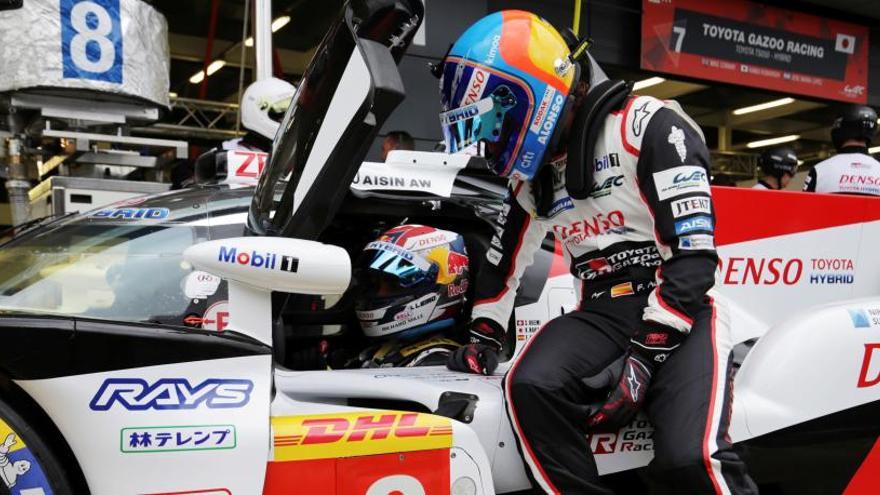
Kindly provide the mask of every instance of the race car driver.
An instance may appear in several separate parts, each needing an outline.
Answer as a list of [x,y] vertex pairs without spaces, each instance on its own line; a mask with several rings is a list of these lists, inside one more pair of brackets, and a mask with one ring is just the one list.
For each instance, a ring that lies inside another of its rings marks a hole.
[[277,78],[269,78],[252,83],[245,89],[240,105],[241,124],[247,131],[243,137],[228,140],[198,157],[195,164],[195,181],[202,184],[217,177],[226,175],[226,152],[235,150],[252,151],[267,153],[271,150],[274,137],[286,110],[291,102],[296,90],[292,84]]
[[462,345],[451,337],[460,328],[469,281],[468,270],[469,262],[463,237],[457,233],[422,225],[408,224],[390,229],[366,246],[354,264],[355,292],[354,307],[362,335],[340,341],[325,341],[316,349],[294,352],[292,366],[297,369],[403,367],[445,364],[451,352]]
[[363,333],[375,343],[360,353],[358,359],[361,367],[385,367],[442,365],[460,344],[446,335],[454,328],[462,314],[469,282],[468,271],[469,262],[463,237],[457,233],[426,226],[409,224],[396,227],[385,232],[377,240],[367,244],[355,266],[358,295],[355,302],[355,310]]
[[839,153],[813,166],[804,184],[804,191],[824,193],[836,193],[866,195],[880,195],[880,163],[868,154],[868,147],[874,139],[877,129],[877,114],[872,108],[865,106],[851,106],[835,119],[831,131],[832,143]]
[[708,180],[709,155],[698,126],[676,104],[630,95],[629,85],[608,79],[580,42],[567,42],[552,26],[532,13],[506,10],[486,16],[464,32],[437,67],[443,111],[440,116],[448,153],[484,141],[487,161],[497,174],[510,178],[510,193],[496,222],[496,234],[476,281],[470,343],[453,353],[447,365],[453,370],[492,374],[522,273],[548,231],[561,243],[572,274],[581,280],[576,289],[580,302],[576,310],[552,320],[536,333],[511,365],[504,382],[508,414],[533,483],[548,494],[605,494],[584,432],[618,429],[644,407],[655,426],[655,455],[648,472],[658,490],[671,493],[757,493],[757,489],[731,445],[727,433],[732,393],[728,356],[731,346],[725,308],[708,296],[717,263],[714,241],[714,216]]
[[758,159],[758,166],[765,175],[752,187],[756,189],[773,190],[780,190],[785,189],[796,172],[798,165],[798,159],[792,148],[787,147],[776,147],[761,153]]

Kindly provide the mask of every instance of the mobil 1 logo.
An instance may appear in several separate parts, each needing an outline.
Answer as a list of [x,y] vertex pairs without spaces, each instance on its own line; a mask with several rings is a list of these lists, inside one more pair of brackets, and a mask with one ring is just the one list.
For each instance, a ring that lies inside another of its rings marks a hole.
[[700,213],[709,214],[711,213],[711,201],[709,197],[701,196],[689,197],[674,201],[671,203],[671,207],[674,218]]

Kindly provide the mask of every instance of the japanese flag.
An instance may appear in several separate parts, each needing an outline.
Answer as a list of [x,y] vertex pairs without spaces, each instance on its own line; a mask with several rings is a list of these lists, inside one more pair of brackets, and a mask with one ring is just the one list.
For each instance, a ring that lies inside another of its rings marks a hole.
[[841,52],[849,54],[854,54],[856,41],[854,36],[845,34],[838,33],[836,37],[835,51]]

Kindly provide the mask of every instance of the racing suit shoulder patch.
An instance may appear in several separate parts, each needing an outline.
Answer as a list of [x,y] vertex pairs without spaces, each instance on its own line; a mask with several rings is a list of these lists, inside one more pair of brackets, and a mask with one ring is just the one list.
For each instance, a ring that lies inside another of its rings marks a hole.
[[656,111],[664,107],[664,102],[656,98],[648,96],[639,96],[630,99],[625,108],[620,123],[620,133],[623,146],[629,153],[638,156],[641,149],[642,143],[649,121]]

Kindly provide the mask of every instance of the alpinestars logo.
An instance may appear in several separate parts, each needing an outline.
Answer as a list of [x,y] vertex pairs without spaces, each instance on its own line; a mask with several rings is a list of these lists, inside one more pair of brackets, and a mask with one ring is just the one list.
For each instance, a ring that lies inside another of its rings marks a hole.
[[629,389],[633,402],[639,402],[639,392],[641,385],[636,374],[633,364],[630,361],[628,368],[628,374],[627,378]]
[[88,405],[94,411],[107,411],[117,406],[130,411],[161,410],[190,410],[204,406],[210,409],[227,409],[244,407],[248,402],[254,386],[252,380],[240,379],[207,379],[195,385],[185,378],[164,378],[151,383],[139,378],[111,378],[105,380]]
[[650,103],[650,100],[645,102],[642,106],[634,110],[633,118],[631,128],[634,135],[638,136],[642,133],[644,120],[647,118],[650,113],[648,112],[647,108]]

